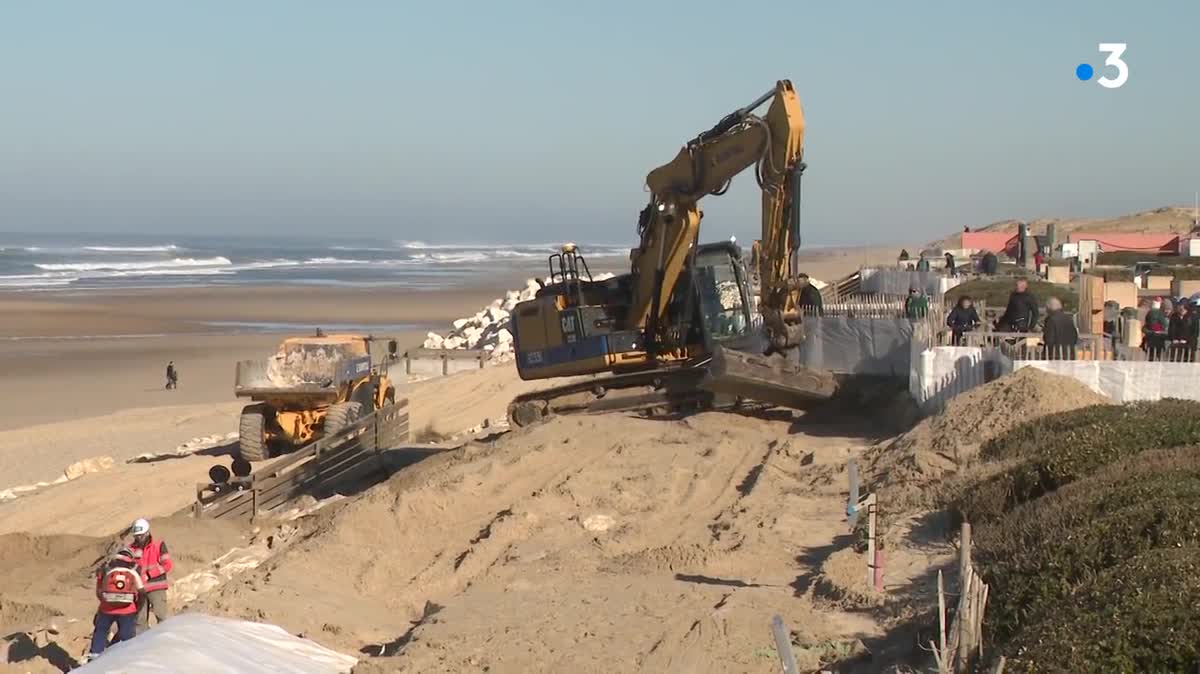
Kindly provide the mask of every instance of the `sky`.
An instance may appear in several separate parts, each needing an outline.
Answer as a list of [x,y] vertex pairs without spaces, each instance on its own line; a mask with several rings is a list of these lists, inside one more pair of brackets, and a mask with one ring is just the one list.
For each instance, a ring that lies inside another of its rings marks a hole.
[[[819,3],[760,1],[741,6],[708,0],[577,3],[258,0],[63,2],[0,3],[0,231],[297,236],[326,234],[434,241],[581,240],[632,244],[647,171],[670,160],[686,140],[787,78],[797,87],[807,122],[802,226],[807,244],[925,241],[960,228],[1007,218],[1110,215],[1191,202],[1200,182],[1200,3],[1193,1]],[[701,239],[754,238],[759,229],[758,190],[748,170],[725,196],[705,198]],[[1085,61],[1104,74],[1100,42],[1127,42],[1128,83],[1116,90],[1077,80],[1074,68]]]

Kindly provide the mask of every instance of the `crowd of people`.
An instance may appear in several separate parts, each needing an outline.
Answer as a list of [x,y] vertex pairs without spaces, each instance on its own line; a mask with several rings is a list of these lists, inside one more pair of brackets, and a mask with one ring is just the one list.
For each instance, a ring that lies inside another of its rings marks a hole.
[[[1043,305],[1029,288],[1026,279],[1018,279],[1002,314],[991,327],[997,333],[1040,333],[1040,346],[1046,359],[1074,359],[1079,342],[1079,333],[1074,316],[1066,312],[1060,299],[1051,296]],[[1200,297],[1190,298],[1154,298],[1146,310],[1141,329],[1141,348],[1149,361],[1195,362],[1200,340]],[[964,335],[979,329],[984,324],[970,296],[961,296],[947,314],[946,325],[950,330],[952,345],[963,345],[966,341]],[[1122,309],[1112,301],[1104,305],[1103,330],[1105,337],[1115,345],[1119,339],[1123,317],[1136,317],[1140,312],[1135,308]],[[914,289],[906,303],[906,308],[918,306]],[[923,318],[924,312],[906,311],[910,319]]]
[[169,607],[167,601],[168,575],[173,569],[173,561],[164,541],[152,535],[149,522],[145,519],[137,519],[121,536],[123,545],[103,561],[96,574],[96,595],[99,605],[93,624],[94,628],[89,651],[83,661],[89,661],[101,655],[109,645],[123,641],[128,641],[149,628],[149,619],[152,613],[158,623],[169,617]]
[[[1064,311],[1062,302],[1053,296],[1046,301],[1044,319],[1041,310],[1042,304],[1029,288],[1027,279],[1018,279],[1013,290],[1010,294],[1004,312],[991,327],[997,333],[1034,333],[1041,326],[1041,350],[1047,359],[1074,359],[1079,336],[1073,317]],[[951,332],[951,344],[962,345],[966,342],[964,335],[979,329],[983,324],[972,298],[964,294],[947,314],[946,323]]]
[[1194,361],[1196,356],[1198,337],[1200,337],[1200,298],[1193,299],[1179,298],[1172,299],[1162,298],[1155,298],[1151,303],[1142,324],[1142,348],[1146,353],[1148,360],[1155,361],[1167,360],[1172,361]]

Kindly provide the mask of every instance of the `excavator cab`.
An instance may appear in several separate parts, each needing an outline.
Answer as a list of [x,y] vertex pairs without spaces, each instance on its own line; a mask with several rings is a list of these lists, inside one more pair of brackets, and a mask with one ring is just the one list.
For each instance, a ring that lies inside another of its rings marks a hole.
[[658,326],[661,342],[658,347],[663,353],[652,359],[646,348],[646,336],[642,330],[622,329],[631,304],[635,285],[630,274],[593,282],[584,258],[572,244],[550,257],[551,283],[540,289],[535,298],[515,307],[512,323],[517,350],[516,359],[520,378],[528,380],[610,371],[627,372],[659,366],[664,359],[678,364],[706,356],[716,343],[740,350],[760,344],[751,312],[749,278],[740,250],[732,241],[697,246],[689,271],[676,286],[664,316],[666,325]]
[[734,243],[722,244],[706,244],[699,248],[692,269],[692,279],[696,292],[707,335],[713,340],[719,343],[742,339],[751,333],[753,326],[750,302],[749,281],[740,251]]

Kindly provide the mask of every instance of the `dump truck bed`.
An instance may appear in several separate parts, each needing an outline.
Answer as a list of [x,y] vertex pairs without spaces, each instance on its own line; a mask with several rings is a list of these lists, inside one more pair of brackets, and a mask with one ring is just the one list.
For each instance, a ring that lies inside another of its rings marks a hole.
[[244,360],[237,363],[234,389],[236,396],[258,398],[288,396],[316,396],[336,398],[341,383],[365,376],[370,373],[370,357],[362,357],[344,360],[284,359],[276,358],[261,360]]

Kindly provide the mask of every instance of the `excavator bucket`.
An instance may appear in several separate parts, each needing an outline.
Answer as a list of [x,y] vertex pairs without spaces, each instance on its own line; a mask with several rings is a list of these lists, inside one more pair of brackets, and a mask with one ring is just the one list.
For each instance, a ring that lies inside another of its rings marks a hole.
[[716,394],[739,397],[796,409],[806,409],[830,400],[837,391],[837,383],[832,373],[796,366],[780,355],[768,357],[727,349],[713,344],[707,375],[700,384],[701,388]]

